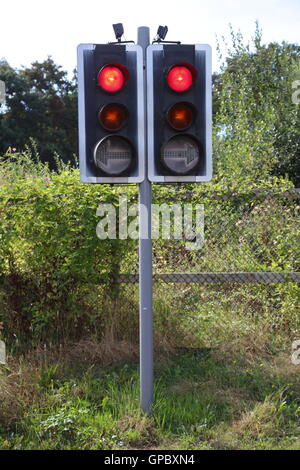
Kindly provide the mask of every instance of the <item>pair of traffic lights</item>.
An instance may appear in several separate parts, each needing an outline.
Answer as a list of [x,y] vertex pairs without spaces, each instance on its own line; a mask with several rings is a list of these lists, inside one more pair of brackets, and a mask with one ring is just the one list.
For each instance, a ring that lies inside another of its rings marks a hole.
[[[145,151],[148,155],[148,179],[154,182],[200,182],[209,181],[212,175],[211,131],[212,127],[211,48],[206,45],[156,44],[147,47],[146,81],[144,81],[143,49],[138,45],[110,44],[103,45],[83,44],[78,47],[79,148],[81,180],[90,183],[141,183],[145,177]],[[147,110],[145,110],[145,82],[147,91]]]

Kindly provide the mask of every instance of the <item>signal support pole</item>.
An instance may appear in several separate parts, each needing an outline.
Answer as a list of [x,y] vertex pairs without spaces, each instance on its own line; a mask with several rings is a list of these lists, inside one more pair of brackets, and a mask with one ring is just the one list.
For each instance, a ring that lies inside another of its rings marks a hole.
[[[152,251],[151,218],[152,190],[151,183],[148,179],[147,148],[147,126],[146,117],[147,113],[145,113],[145,178],[143,182],[139,184],[139,227],[140,232],[139,237],[139,277],[140,299],[140,402],[142,411],[150,415],[153,401],[153,319],[152,294],[153,290],[152,285]],[[148,27],[138,27],[138,44],[143,48],[144,80],[144,89],[146,90],[146,49],[150,42],[150,33]],[[145,103],[145,111],[147,108],[147,95],[146,91],[144,97]]]

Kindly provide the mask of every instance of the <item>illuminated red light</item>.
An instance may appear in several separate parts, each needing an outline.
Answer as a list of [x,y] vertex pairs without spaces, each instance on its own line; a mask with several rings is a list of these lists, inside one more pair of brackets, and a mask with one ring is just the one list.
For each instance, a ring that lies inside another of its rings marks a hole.
[[169,71],[167,76],[167,80],[169,87],[173,90],[177,92],[183,92],[189,89],[192,85],[194,80],[193,78],[193,74],[190,68],[184,65],[175,65]]
[[114,65],[108,65],[103,67],[100,71],[98,75],[98,83],[101,87],[103,89],[108,92],[116,92],[122,89],[125,84],[125,79],[123,71],[118,67]]

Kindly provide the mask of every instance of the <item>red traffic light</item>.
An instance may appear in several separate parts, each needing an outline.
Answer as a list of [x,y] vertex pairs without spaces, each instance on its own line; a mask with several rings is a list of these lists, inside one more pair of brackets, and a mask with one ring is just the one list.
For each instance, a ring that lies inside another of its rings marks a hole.
[[123,127],[127,120],[128,116],[128,112],[127,108],[123,105],[115,103],[111,103],[103,107],[102,107],[98,115],[99,123],[106,129],[112,131],[117,131]]
[[175,64],[169,71],[167,75],[167,83],[171,89],[177,92],[183,92],[188,90],[192,85],[195,79],[195,71],[194,67],[189,64]]
[[183,102],[179,102],[170,107],[167,113],[167,119],[172,128],[176,130],[185,130],[189,128],[192,124],[194,120],[196,114],[196,110],[192,104]]
[[109,65],[105,65],[100,71],[98,75],[98,83],[102,89],[108,92],[114,93],[120,91],[125,85],[129,75],[127,69],[119,65],[111,64]]

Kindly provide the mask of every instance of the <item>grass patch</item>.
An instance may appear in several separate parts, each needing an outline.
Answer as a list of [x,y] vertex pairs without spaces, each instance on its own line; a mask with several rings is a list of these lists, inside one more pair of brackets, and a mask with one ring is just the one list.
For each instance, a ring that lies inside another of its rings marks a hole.
[[[152,417],[143,416],[139,409],[139,376],[138,365],[134,362],[128,362],[113,366],[103,366],[82,361],[78,363],[67,361],[32,369],[15,365],[1,371],[2,406],[0,412],[0,449],[205,449],[226,448],[231,449],[298,448],[300,440],[299,420],[300,414],[300,384],[295,365],[287,370],[284,359],[288,361],[288,353],[250,361],[246,358],[220,356],[219,350],[203,348],[196,350],[180,349],[177,353],[156,358],[156,379],[154,408]],[[31,383],[30,391],[24,395],[20,391],[26,388]],[[14,411],[7,415],[9,407]]]

